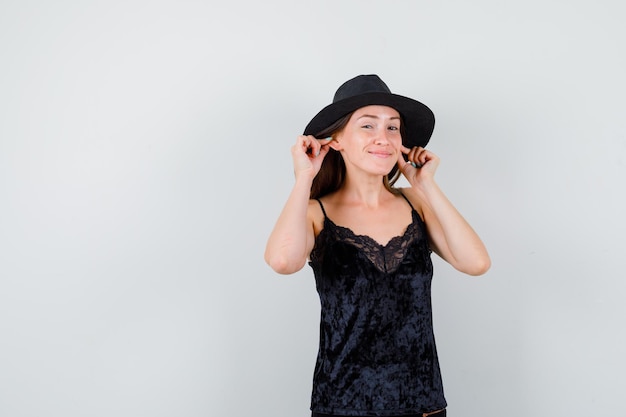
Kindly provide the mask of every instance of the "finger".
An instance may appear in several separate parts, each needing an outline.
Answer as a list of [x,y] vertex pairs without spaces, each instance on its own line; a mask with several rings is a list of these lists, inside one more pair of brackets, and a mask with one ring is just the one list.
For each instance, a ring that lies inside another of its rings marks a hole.
[[329,143],[332,141],[333,137],[326,137],[328,138],[319,139],[315,138],[314,143],[315,141],[316,145],[312,145],[309,154],[314,157],[318,157],[318,156],[322,155],[322,160],[330,149]]
[[401,154],[403,154],[407,155],[407,159],[410,159],[410,155],[413,150],[416,149],[415,147],[411,148],[405,147],[404,145],[400,145],[400,153],[399,158],[402,158],[403,163],[405,161]]
[[317,156],[319,154],[321,146],[320,142],[315,138],[310,135],[306,137],[306,153],[309,155]]
[[405,161],[401,154],[398,160],[398,166],[403,173],[404,173],[405,169],[411,166],[414,168],[418,168],[419,166],[414,162],[409,159]]
[[314,142],[316,142],[315,150],[316,151],[310,153],[315,156],[319,156],[321,152],[322,152],[325,148],[327,153],[329,147],[328,145],[333,138],[332,137],[328,137],[326,138],[318,139],[316,138]]
[[421,148],[417,147],[412,147],[408,155],[408,157],[409,161],[416,162]]
[[413,147],[409,153],[408,157],[407,158],[409,163],[415,168],[421,168],[422,164],[419,158],[419,156],[423,148],[419,147]]
[[316,140],[319,141],[322,145],[329,143],[334,138],[331,136],[328,137],[319,139]]
[[422,148],[421,151],[417,157],[420,164],[423,165],[432,159],[433,159],[433,154],[426,150]]
[[300,135],[297,139],[297,148],[301,150],[302,152],[307,153],[310,146],[310,139],[308,136]]
[[317,156],[321,158],[323,160],[324,158],[328,153],[330,149],[330,147],[326,145],[322,145],[319,152]]
[[411,161],[402,161],[404,162],[399,162],[399,168],[402,173],[406,176],[409,177],[411,174],[411,170],[415,170],[415,167]]

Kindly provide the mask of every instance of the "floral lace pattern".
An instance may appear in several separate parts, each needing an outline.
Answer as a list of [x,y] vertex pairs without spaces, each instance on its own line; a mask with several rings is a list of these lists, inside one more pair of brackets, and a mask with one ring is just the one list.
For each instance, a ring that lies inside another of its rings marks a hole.
[[392,238],[387,244],[382,245],[369,236],[356,234],[349,228],[338,226],[326,216],[325,224],[331,228],[338,239],[345,243],[352,245],[360,250],[378,270],[384,273],[394,273],[408,253],[407,249],[413,242],[421,237],[421,233],[416,216],[420,216],[413,209],[412,214],[413,221],[408,226],[403,234]]

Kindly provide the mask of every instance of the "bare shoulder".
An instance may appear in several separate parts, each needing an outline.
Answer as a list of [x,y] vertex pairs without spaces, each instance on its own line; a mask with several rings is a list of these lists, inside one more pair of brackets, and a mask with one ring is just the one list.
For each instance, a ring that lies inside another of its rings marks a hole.
[[320,233],[323,228],[324,222],[324,214],[320,205],[320,202],[314,199],[310,199],[308,204],[307,213],[307,217],[311,223],[313,227],[314,235],[316,236]]

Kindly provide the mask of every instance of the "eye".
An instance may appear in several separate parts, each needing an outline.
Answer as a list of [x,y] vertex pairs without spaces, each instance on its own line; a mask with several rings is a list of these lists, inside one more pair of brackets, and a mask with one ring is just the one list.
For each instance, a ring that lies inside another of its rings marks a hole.
[[362,128],[369,129],[371,129],[373,126],[370,124],[366,124],[362,126]]
[[389,126],[388,129],[394,131],[398,131],[399,129],[399,127],[395,126]]

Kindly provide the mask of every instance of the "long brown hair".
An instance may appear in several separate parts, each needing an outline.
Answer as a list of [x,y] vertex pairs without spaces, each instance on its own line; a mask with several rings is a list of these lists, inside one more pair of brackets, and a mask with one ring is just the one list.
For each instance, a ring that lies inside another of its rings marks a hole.
[[[315,199],[320,198],[341,188],[345,181],[346,173],[345,163],[340,153],[331,148],[322,163],[320,170],[312,182],[310,198]],[[341,118],[314,136],[320,138],[334,137],[344,129],[353,114],[353,112]],[[383,177],[383,183],[386,189],[395,194],[400,193],[397,189],[393,187],[401,174],[396,164],[389,173]],[[404,124],[401,117],[400,133],[404,138]]]

